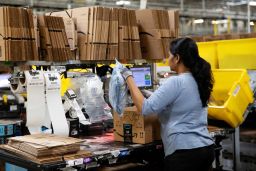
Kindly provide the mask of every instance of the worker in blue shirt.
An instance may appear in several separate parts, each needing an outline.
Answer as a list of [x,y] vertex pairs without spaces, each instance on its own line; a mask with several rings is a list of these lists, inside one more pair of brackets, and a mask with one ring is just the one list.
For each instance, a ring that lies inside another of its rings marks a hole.
[[121,71],[122,75],[125,79],[129,88],[134,103],[140,113],[144,115],[157,114],[161,124],[161,135],[164,146],[165,156],[165,165],[164,167],[166,171],[186,171],[190,170],[197,171],[207,171],[211,168],[214,157],[214,152],[213,141],[209,134],[207,127],[207,105],[213,86],[213,79],[210,64],[200,57],[196,43],[191,38],[179,38],[174,40],[170,44],[170,50],[168,62],[171,69],[177,72],[178,76],[172,76],[165,81],[150,97],[146,99],[136,85],[132,76],[132,72],[126,68]]

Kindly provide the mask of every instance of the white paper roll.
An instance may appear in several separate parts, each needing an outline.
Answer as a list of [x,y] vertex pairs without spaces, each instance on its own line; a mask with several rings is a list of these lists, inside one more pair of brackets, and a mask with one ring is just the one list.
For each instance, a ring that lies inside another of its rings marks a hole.
[[48,110],[47,103],[46,105],[45,118],[44,117],[43,126],[44,126],[50,129],[51,127],[51,121]]
[[24,71],[27,85],[27,101],[26,112],[27,120],[26,125],[28,128],[31,134],[33,134],[41,132],[41,127],[42,127],[45,116],[46,105],[45,102],[45,94],[44,79],[43,72],[41,71]]
[[45,72],[44,75],[45,79],[46,91],[46,95],[47,107],[50,118],[52,123],[54,134],[59,135],[69,136],[69,129],[67,121],[65,115],[64,109],[62,103],[60,89],[60,75],[56,72]]
[[38,127],[27,126],[28,130],[29,130],[30,134],[37,134],[42,132],[41,127],[36,126]]

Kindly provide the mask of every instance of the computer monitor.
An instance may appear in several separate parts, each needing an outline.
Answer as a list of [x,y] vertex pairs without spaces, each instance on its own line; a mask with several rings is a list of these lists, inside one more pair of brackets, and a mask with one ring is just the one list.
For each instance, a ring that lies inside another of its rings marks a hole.
[[133,75],[136,85],[140,88],[148,89],[152,89],[153,87],[152,70],[150,65],[137,65],[130,68],[133,73]]

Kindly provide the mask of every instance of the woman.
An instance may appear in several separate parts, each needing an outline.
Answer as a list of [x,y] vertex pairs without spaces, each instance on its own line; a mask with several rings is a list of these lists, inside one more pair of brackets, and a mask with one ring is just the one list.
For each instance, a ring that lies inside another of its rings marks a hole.
[[210,64],[200,57],[198,52],[198,48],[195,42],[189,38],[179,38],[171,42],[170,47],[169,65],[171,69],[177,72],[178,76],[172,76],[166,80],[164,84],[157,89],[148,99],[145,99],[135,83],[130,70],[124,69],[122,74],[126,81],[130,90],[133,101],[139,112],[144,115],[157,114],[161,124],[161,135],[164,146],[165,156],[165,170],[178,171],[186,171],[190,170],[197,171],[206,171],[210,169],[214,158],[213,140],[211,138],[207,129],[207,105],[213,86],[213,79]]

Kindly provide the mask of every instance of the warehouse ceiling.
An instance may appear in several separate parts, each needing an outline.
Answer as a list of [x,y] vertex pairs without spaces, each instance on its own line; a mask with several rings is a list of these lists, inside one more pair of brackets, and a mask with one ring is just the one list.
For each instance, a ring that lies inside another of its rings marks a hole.
[[[179,9],[181,12],[181,16],[187,17],[214,18],[225,18],[230,17],[234,19],[242,19],[247,20],[247,0],[147,0],[147,7],[148,8],[173,9]],[[140,0],[130,0],[119,1],[109,0],[0,0],[0,4],[2,5],[25,6],[29,6],[34,8],[38,11],[52,11],[61,10],[69,8],[74,8],[84,6],[98,5],[102,5],[111,7],[115,7],[120,6],[130,8],[140,8]],[[253,11],[256,11],[256,6],[250,6],[251,15],[251,19],[256,20],[256,16]],[[125,5],[117,5],[116,6],[117,2]],[[146,1],[146,0],[141,0],[142,1]]]

